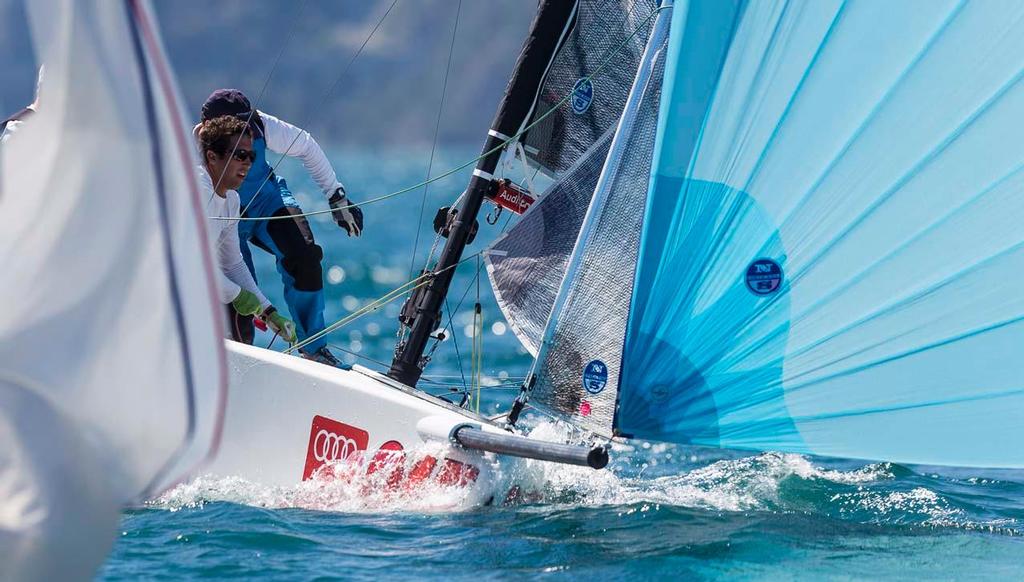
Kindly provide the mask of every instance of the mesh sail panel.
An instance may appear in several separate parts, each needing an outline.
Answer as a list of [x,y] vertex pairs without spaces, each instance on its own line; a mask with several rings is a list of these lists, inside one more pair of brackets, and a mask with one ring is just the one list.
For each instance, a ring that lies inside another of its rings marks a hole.
[[529,130],[523,140],[528,157],[550,175],[557,175],[569,170],[610,129],[614,129],[622,113],[654,20],[651,15],[657,7],[657,0],[580,0],[575,26],[569,33],[560,50],[551,62],[528,123],[532,123],[552,109],[575,88],[580,79],[597,71],[603,61],[610,56],[609,64],[593,79],[589,88],[582,87],[578,92],[580,100],[572,99]]
[[494,242],[485,254],[488,274],[497,300],[510,326],[526,349],[533,355],[537,355],[542,335],[551,311],[607,154],[614,130],[609,130],[579,162],[545,192],[541,199],[509,232]]
[[[574,262],[545,333],[545,342],[536,369],[536,381],[530,402],[568,419],[574,424],[602,436],[611,436],[621,358],[654,147],[663,69],[663,50],[658,50],[650,67],[650,75],[638,107],[625,115],[635,115],[631,127],[623,126],[618,139],[626,140],[619,156],[613,151],[604,170],[608,186],[596,195],[587,224],[575,250]],[[659,42],[664,49],[663,35]]]

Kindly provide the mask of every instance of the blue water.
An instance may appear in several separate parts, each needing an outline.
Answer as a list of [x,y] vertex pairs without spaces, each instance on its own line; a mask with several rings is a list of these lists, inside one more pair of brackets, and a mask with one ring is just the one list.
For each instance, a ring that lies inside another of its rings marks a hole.
[[[204,476],[124,514],[119,538],[99,577],[105,580],[216,578],[264,578],[278,580],[412,578],[459,579],[561,578],[616,579],[986,579],[1019,577],[1024,568],[1024,472],[945,469],[817,459],[768,453],[756,455],[701,448],[640,443],[615,448],[610,468],[600,472],[540,463],[510,463],[505,473],[461,491],[430,491],[369,498],[345,484],[304,484],[277,489],[226,477]],[[312,221],[318,241],[325,247],[329,322],[338,319],[406,281],[417,226],[423,226],[418,254],[420,266],[434,239],[428,225],[437,206],[450,203],[463,188],[466,172],[431,187],[423,222],[419,222],[421,191],[366,207],[366,236],[350,240],[326,218]],[[531,361],[502,321],[484,276],[479,288],[484,318],[485,380],[480,409],[489,413],[506,410]],[[424,387],[461,400],[463,372],[468,376],[473,303],[477,296],[475,262],[461,268],[452,291],[453,333],[436,351]],[[336,152],[335,158],[353,199],[367,200],[424,178],[428,151]],[[347,360],[378,368],[391,360],[399,300],[336,332],[330,342]],[[323,208],[323,201],[293,164],[282,168],[307,210]],[[509,482],[530,482],[539,495],[517,505],[484,504],[491,496],[500,500]],[[284,304],[271,262],[258,262],[262,286],[275,303]],[[447,151],[434,166],[446,169],[472,156],[472,151]],[[484,225],[472,254],[506,225],[503,216],[494,227]],[[560,430],[543,419],[531,418],[540,431]],[[256,343],[267,346],[271,338],[262,335]]]

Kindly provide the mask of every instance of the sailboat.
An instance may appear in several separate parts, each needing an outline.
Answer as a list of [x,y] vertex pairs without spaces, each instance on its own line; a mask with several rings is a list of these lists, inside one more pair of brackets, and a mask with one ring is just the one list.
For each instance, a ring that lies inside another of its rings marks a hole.
[[[404,479],[465,484],[507,454],[598,467],[607,463],[607,443],[630,439],[847,458],[969,467],[1023,467],[1024,447],[1017,426],[1024,410],[1024,295],[1024,248],[1023,150],[1015,144],[1024,131],[1024,8],[1016,3],[690,0],[679,1],[542,1],[458,211],[441,217],[447,246],[403,308],[403,333],[389,371],[340,371],[251,346],[228,343],[231,377],[224,444],[209,471],[276,485],[308,479],[337,460],[361,460],[369,471],[397,454]],[[503,152],[514,152],[554,180],[516,225],[486,250],[487,272],[507,322],[536,361],[509,415],[491,419],[416,390],[452,277],[484,204],[516,207],[494,171]],[[572,442],[546,443],[521,437],[518,419],[525,407],[539,408],[577,428]],[[428,442],[447,446],[436,456],[406,459],[403,452]]]
[[[117,507],[156,494],[190,473],[236,475],[273,486],[337,474],[339,463],[369,473],[387,467],[388,483],[467,486],[509,455],[596,467],[608,463],[607,443],[623,438],[935,465],[1021,468],[1024,452],[1017,427],[1024,408],[1020,347],[1024,338],[1024,250],[1022,185],[1024,112],[1024,7],[1016,3],[696,0],[542,1],[461,205],[442,219],[447,246],[402,310],[405,332],[389,371],[341,370],[264,349],[226,342],[227,395],[216,302],[192,172],[194,160],[173,79],[145,1],[88,4],[52,0],[29,5],[47,74],[39,111],[3,148],[0,208],[21,221],[0,232],[5,281],[0,319],[0,421],[3,456],[45,446],[44,454],[13,455],[2,484],[46,501],[45,538],[0,565],[15,577],[80,576],[96,567],[106,543],[94,535],[116,521]],[[489,277],[509,324],[536,361],[509,415],[492,419],[416,390],[449,285],[482,207],[492,202],[526,214],[486,251]],[[555,181],[536,199],[494,179],[501,155],[514,150]],[[578,428],[570,443],[524,438],[518,417],[529,406],[545,410]],[[1,544],[15,519],[40,517],[8,497]],[[403,455],[425,443],[440,444],[425,455]]]

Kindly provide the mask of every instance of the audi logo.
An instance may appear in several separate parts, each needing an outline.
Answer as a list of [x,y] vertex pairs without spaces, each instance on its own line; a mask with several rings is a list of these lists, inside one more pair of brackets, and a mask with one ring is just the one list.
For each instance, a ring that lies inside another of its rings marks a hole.
[[340,460],[345,459],[359,450],[357,444],[354,440],[338,434],[322,429],[316,435],[313,442],[313,455],[315,460],[321,462]]

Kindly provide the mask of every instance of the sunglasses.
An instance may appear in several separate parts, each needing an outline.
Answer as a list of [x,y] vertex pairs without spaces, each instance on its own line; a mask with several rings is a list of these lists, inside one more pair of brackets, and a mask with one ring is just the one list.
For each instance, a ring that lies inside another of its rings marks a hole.
[[235,149],[232,155],[233,155],[234,159],[241,162],[244,162],[248,160],[254,163],[256,159],[256,155],[254,151],[250,150],[242,149]]

